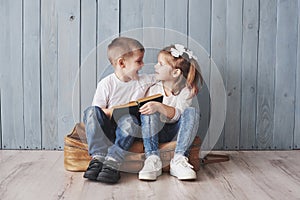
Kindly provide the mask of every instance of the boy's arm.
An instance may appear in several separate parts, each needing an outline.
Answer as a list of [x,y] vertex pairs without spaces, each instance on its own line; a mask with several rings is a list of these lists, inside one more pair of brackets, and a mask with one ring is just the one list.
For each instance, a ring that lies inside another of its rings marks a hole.
[[96,92],[95,91],[94,97],[92,103],[93,106],[99,106],[109,119],[110,117],[111,119],[112,109],[105,108],[107,107],[107,103],[109,98],[111,81],[111,77],[109,74],[108,76],[102,79],[97,85]]

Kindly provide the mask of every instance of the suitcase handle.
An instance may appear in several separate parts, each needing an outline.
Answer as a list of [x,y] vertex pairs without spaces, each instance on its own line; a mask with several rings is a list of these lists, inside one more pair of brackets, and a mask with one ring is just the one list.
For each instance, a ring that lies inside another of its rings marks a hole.
[[228,161],[230,160],[228,155],[216,154],[208,154],[203,158],[201,160],[201,164],[208,164],[222,162]]

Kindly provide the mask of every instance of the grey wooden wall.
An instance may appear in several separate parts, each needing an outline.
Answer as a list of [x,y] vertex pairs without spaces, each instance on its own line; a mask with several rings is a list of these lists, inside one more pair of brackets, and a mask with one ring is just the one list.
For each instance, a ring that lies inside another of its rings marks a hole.
[[[225,125],[215,149],[299,149],[300,143],[300,0],[62,0],[0,0],[0,145],[1,149],[63,149],[63,138],[81,118],[83,110],[91,103],[97,81],[110,70],[106,57],[105,48],[110,39],[119,34],[138,38],[147,48],[145,62],[150,66],[155,62],[157,49],[150,47],[162,47],[171,43],[182,43],[193,49],[192,41],[196,41],[207,51],[208,55],[216,64],[224,80],[227,98],[227,111]],[[209,81],[199,96],[202,113],[202,118],[199,133],[203,137],[209,123]],[[210,79],[210,62],[204,59],[203,74]],[[154,34],[155,30],[147,27],[158,27],[165,33],[169,31],[175,34]],[[138,29],[143,31],[131,31]]]

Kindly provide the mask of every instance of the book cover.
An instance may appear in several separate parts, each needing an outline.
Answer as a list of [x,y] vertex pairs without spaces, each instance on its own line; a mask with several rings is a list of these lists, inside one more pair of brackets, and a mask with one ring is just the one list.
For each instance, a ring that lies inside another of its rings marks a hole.
[[145,104],[146,103],[152,101],[162,102],[163,100],[163,95],[161,94],[156,94],[154,95],[153,95],[139,99],[135,101],[130,102],[126,104],[113,107],[112,117],[111,119],[116,123],[123,115],[130,114],[136,116],[138,120],[140,117],[139,108]]

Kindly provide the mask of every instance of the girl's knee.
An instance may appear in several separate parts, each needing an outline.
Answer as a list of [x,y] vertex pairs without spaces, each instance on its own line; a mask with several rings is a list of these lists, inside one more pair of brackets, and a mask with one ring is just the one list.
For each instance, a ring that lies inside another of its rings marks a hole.
[[197,108],[193,107],[189,107],[187,108],[183,111],[182,116],[184,118],[191,118],[198,121],[200,118],[200,110]]
[[160,116],[159,113],[153,113],[155,114],[145,115],[141,115],[140,117],[142,122],[145,122],[156,121],[160,120]]
[[190,115],[190,113],[199,114],[200,110],[198,108],[192,107],[188,107],[184,110],[183,114],[185,114],[189,113]]

